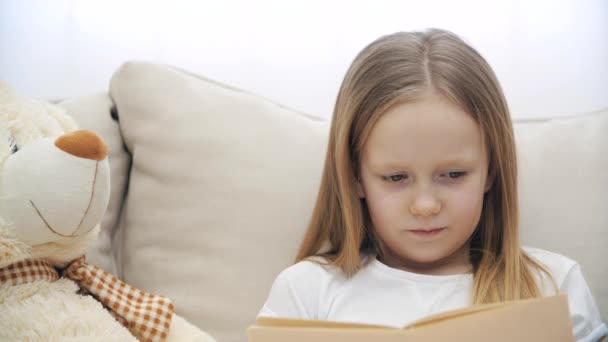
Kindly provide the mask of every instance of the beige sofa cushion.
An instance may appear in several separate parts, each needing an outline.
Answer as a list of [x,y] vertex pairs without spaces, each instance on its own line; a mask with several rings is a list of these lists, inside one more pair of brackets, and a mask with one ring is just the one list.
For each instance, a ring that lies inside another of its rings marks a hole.
[[516,122],[515,127],[520,173],[520,210],[522,237],[526,244],[560,253],[578,261],[599,305],[604,320],[608,319],[608,226],[608,111],[604,111],[570,118],[547,120]]
[[112,242],[115,237],[115,232],[123,205],[123,200],[127,182],[130,157],[123,144],[118,122],[111,117],[111,111],[113,103],[106,92],[62,101],[57,104],[63,107],[76,120],[80,128],[93,130],[102,136],[107,143],[109,149],[108,158],[110,165],[111,179],[111,193],[107,211],[101,223],[101,228],[98,240],[88,251],[87,260],[114,274],[118,274],[113,253],[116,249],[112,249]]
[[122,276],[128,282],[143,289],[169,296],[174,299],[178,313],[223,342],[245,341],[245,327],[254,321],[276,274],[293,261],[299,241],[306,227],[318,189],[329,123],[284,107],[248,93],[168,67],[145,63],[131,62],[121,67],[112,78],[110,92],[118,110],[124,141],[132,156],[132,170],[120,229],[124,235],[122,254]]

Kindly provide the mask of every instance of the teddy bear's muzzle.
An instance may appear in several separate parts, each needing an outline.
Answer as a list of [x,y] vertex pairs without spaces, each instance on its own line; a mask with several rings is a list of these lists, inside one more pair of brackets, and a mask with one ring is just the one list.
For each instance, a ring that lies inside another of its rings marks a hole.
[[110,175],[107,144],[96,133],[82,130],[66,134],[59,137],[41,138],[24,145],[6,160],[0,172],[0,216],[11,228],[18,239],[32,246],[84,237],[98,224],[109,203],[110,185]]

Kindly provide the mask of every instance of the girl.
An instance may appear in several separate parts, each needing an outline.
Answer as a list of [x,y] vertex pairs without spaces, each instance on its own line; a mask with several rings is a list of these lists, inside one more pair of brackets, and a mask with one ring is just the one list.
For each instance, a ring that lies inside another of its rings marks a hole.
[[345,77],[337,98],[320,190],[310,224],[294,265],[283,271],[275,281],[260,316],[356,322],[400,327],[431,314],[471,305],[545,296],[561,291],[568,294],[575,337],[580,341],[596,341],[608,332],[578,265],[568,258],[546,251],[520,247],[518,224],[516,154],[510,115],[499,84],[489,65],[474,49],[450,32],[433,29],[425,32],[398,33],[382,37],[365,48],[355,59]]

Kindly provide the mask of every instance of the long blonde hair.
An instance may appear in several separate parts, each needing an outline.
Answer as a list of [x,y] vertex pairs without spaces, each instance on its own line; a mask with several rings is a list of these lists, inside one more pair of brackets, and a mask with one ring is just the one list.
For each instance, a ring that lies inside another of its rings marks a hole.
[[313,256],[321,256],[329,263],[340,268],[348,275],[353,275],[362,265],[361,255],[367,253],[382,254],[382,249],[374,235],[370,218],[364,199],[360,199],[356,191],[360,154],[373,126],[384,112],[396,103],[412,101],[422,96],[425,91],[433,90],[444,96],[473,116],[481,129],[489,156],[488,176],[493,178],[491,187],[485,195],[480,220],[470,240],[470,254],[474,275],[472,294],[472,304],[488,303],[538,297],[542,295],[535,278],[543,273],[552,279],[546,269],[521,250],[518,223],[517,182],[517,160],[512,125],[507,104],[499,84],[491,68],[479,53],[450,31],[431,29],[424,32],[401,32],[382,37],[365,47],[356,57],[343,80],[335,105],[320,190],[308,229],[296,258],[297,262]]

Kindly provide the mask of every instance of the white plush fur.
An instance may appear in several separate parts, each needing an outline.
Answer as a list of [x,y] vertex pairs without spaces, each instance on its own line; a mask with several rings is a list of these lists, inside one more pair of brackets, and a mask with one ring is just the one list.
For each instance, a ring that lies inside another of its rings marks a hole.
[[0,268],[5,266],[31,257],[31,247],[28,245],[18,240],[5,225],[4,220],[0,216]]
[[[92,297],[75,295],[78,286],[68,279],[61,279],[52,283],[41,281],[14,286],[0,286],[0,341],[137,341],[126,328],[121,325]],[[179,316],[175,315],[173,320],[167,341],[189,341],[208,342],[214,340]]]
[[[133,335],[125,328],[98,302],[93,297],[77,294],[78,286],[70,280],[63,278],[55,282],[37,281],[14,286],[9,284],[0,285],[0,341],[136,341]],[[16,146],[21,148],[42,138],[57,137],[76,129],[76,123],[61,108],[42,102],[19,97],[7,85],[0,82],[0,198],[3,194],[2,183],[3,168],[7,159],[11,157]],[[16,233],[21,228],[3,218],[2,213],[6,208],[0,208],[0,268],[24,259],[44,259],[58,267],[62,267],[72,260],[84,254],[87,248],[96,238],[99,231],[99,224],[84,234],[58,238],[32,246],[19,239]],[[179,316],[174,315],[167,341],[188,341],[211,342],[215,340]],[[58,190],[57,203],[65,203]],[[56,190],[52,189],[49,193],[54,194]]]
[[132,334],[112,317],[96,300],[89,296],[76,295],[77,285],[68,279],[61,279],[55,282],[40,281],[14,286],[0,286],[0,341],[7,341],[136,341]]

